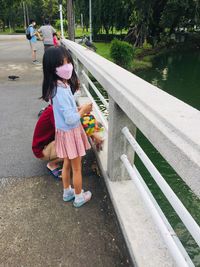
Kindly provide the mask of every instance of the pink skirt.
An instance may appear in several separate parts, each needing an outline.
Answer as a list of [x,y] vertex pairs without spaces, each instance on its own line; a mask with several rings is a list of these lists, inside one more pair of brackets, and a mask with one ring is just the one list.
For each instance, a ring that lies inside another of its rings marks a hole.
[[59,129],[56,130],[55,139],[55,145],[57,156],[60,158],[67,158],[72,159],[76,158],[80,156],[81,157],[85,155],[87,150],[91,147],[88,141],[88,139],[82,125],[81,125],[76,128],[72,129],[68,131],[64,131]]

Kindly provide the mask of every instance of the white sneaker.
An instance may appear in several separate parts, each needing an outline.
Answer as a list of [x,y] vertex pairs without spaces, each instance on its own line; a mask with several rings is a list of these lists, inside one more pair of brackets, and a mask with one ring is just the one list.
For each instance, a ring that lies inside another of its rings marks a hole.
[[73,189],[69,190],[69,191],[68,195],[63,195],[63,201],[68,202],[74,199],[75,197],[74,189]]
[[[63,193],[63,201],[68,202],[74,199],[75,197],[75,192],[74,188],[71,188],[71,191],[70,189],[67,195],[64,195]],[[83,188],[81,192],[83,193],[84,192]]]
[[78,198],[78,199],[77,201],[75,197],[75,201],[73,203],[74,207],[78,208],[80,207],[89,201],[90,201],[91,197],[92,197],[92,193],[89,191],[82,193],[82,196]]
[[39,61],[35,60],[32,62],[34,65],[41,65],[41,63]]

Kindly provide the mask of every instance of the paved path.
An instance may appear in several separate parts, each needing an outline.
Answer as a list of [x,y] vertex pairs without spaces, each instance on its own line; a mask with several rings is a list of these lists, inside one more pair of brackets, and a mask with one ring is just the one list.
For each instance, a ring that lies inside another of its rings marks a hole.
[[[62,203],[62,185],[49,176],[44,163],[33,158],[31,147],[32,135],[38,112],[44,105],[38,98],[41,93],[41,82],[42,74],[41,67],[31,65],[30,52],[28,42],[22,39],[16,39],[4,40],[0,37],[0,112],[1,116],[0,123],[1,130],[0,137],[0,234],[0,267],[20,266],[33,267],[59,266],[74,267],[98,267],[131,266],[121,233],[117,225],[115,216],[102,179],[99,175],[92,151],[88,154],[83,163],[84,175],[84,188],[92,191],[94,195],[92,201],[80,209],[73,208],[71,203]],[[7,76],[12,74],[21,76],[18,81],[8,81]],[[43,49],[42,44],[38,42],[39,48],[39,60],[41,60]]]

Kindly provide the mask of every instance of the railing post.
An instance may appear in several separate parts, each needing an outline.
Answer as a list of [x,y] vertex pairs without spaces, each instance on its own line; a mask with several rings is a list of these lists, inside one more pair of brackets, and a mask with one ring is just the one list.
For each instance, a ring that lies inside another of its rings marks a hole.
[[83,75],[82,73],[83,69],[85,73],[88,74],[88,71],[87,70],[81,62],[77,59],[77,74],[80,82],[80,86],[81,94],[82,96],[86,96],[85,90],[83,89],[82,84],[86,84],[85,85],[89,90],[89,84],[88,82]]
[[131,163],[134,163],[134,154],[133,150],[122,133],[121,131],[126,125],[134,136],[136,136],[136,127],[126,115],[120,107],[115,103],[113,99],[109,96],[109,115],[108,122],[109,120],[108,131],[108,165],[107,169],[109,178],[113,181],[120,180],[129,180],[130,178],[120,158],[123,153],[127,155]]

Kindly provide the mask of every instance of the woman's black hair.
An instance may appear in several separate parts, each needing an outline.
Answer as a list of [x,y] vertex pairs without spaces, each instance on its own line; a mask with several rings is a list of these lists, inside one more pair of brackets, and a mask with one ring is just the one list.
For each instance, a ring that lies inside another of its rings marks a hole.
[[49,25],[50,23],[49,19],[47,18],[45,18],[44,23],[45,25]]
[[52,47],[45,51],[43,58],[43,76],[42,95],[42,99],[48,102],[51,99],[55,96],[57,89],[57,82],[58,80],[63,81],[63,79],[56,74],[56,68],[63,65],[65,57],[67,59],[68,63],[72,63],[73,67],[72,77],[68,80],[68,84],[70,85],[73,95],[79,88],[79,84],[78,80],[74,67],[73,59],[69,50],[68,50],[62,46],[58,46],[60,47]]
[[30,19],[30,24],[32,24],[33,22],[37,22],[33,19]]

